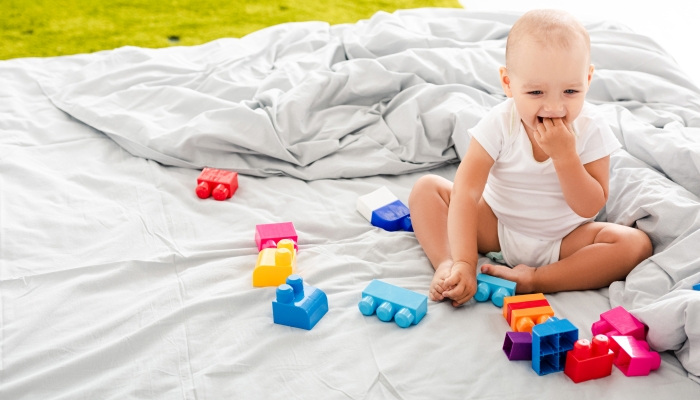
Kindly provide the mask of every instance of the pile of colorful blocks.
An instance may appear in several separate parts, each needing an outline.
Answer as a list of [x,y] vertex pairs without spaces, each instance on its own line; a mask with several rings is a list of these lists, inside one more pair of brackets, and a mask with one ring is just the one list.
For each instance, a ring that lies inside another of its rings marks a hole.
[[[478,299],[479,291],[488,289],[492,294],[492,302],[497,305],[502,304],[504,318],[513,332],[506,333],[503,349],[509,360],[530,360],[533,369],[539,376],[562,371],[576,383],[610,376],[614,364],[625,376],[644,376],[659,368],[661,360],[657,352],[651,351],[645,339],[648,328],[622,307],[617,307],[602,314],[599,320],[591,326],[592,340],[579,339],[579,331],[569,320],[555,317],[554,312],[543,294],[515,295],[515,283],[486,275],[480,274],[477,277],[478,289],[476,299],[481,302],[489,298],[482,296]],[[505,297],[499,297],[504,293],[510,293]]]

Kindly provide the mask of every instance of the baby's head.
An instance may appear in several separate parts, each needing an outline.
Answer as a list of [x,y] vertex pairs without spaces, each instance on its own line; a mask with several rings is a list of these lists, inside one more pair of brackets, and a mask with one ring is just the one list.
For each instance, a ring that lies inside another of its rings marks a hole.
[[594,69],[590,62],[590,39],[585,27],[570,14],[560,10],[533,10],[520,17],[513,26],[507,38],[506,55],[506,66],[500,68],[501,83],[507,96],[512,97],[523,122],[531,129],[536,129],[536,122],[542,118],[564,118],[565,123],[570,124],[577,118],[581,111]]

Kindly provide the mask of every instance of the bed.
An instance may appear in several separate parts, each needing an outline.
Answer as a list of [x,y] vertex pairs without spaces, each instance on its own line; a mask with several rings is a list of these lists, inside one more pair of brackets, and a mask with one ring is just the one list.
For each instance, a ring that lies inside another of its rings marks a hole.
[[[580,337],[591,338],[590,327],[602,312],[621,304],[650,326],[649,343],[662,354],[662,366],[647,377],[627,378],[615,368],[609,378],[577,384],[561,373],[538,377],[527,361],[509,362],[501,349],[507,328],[499,307],[472,301],[459,308],[430,301],[426,317],[406,330],[358,312],[361,292],[373,278],[426,294],[433,270],[412,233],[375,229],[354,209],[357,198],[384,185],[405,202],[415,181],[428,172],[452,179],[468,139],[466,130],[503,97],[494,68],[503,62],[506,33],[519,15],[431,9],[378,13],[369,20],[335,26],[313,22],[279,25],[239,39],[221,39],[204,45],[153,50],[129,47],[83,55],[0,61],[0,399],[179,398],[183,399],[334,398],[510,398],[539,399],[582,398],[687,399],[700,397],[700,293],[689,289],[700,277],[700,90],[652,40],[605,21],[588,24],[596,73],[587,100],[599,106],[624,147],[612,157],[610,200],[597,219],[639,227],[649,233],[655,247],[654,256],[609,288],[547,295],[556,313],[579,328]],[[256,224],[293,221],[299,235],[298,274],[328,295],[329,311],[311,331],[272,324],[273,287],[253,288],[250,276],[258,253],[254,238]],[[239,171],[239,190],[228,201],[201,200],[194,193],[198,173],[205,166]]]

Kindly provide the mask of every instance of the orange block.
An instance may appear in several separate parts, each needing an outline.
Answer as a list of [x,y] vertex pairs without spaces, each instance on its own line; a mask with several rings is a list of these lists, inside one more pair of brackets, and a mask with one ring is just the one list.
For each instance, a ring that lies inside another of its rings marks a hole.
[[532,332],[532,328],[535,324],[539,324],[554,316],[554,310],[548,306],[546,307],[540,307],[516,310],[513,310],[511,314],[511,319],[510,326],[513,331],[518,332]]
[[541,292],[536,294],[521,295],[505,297],[503,305],[503,314],[504,318],[508,319],[507,316],[508,305],[521,302],[540,300],[546,300],[545,296]]

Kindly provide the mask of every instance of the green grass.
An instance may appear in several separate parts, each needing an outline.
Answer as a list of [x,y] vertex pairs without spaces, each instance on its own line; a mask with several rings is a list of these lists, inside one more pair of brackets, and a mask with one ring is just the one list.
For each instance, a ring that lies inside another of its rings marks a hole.
[[194,45],[225,37],[240,37],[265,27],[291,21],[325,21],[332,24],[352,22],[367,18],[379,10],[390,12],[400,9],[424,7],[450,7],[461,8],[457,0],[345,0],[308,1],[292,0],[143,0],[0,0],[0,60],[20,57],[51,56],[86,53],[129,45],[155,48],[176,45]]

